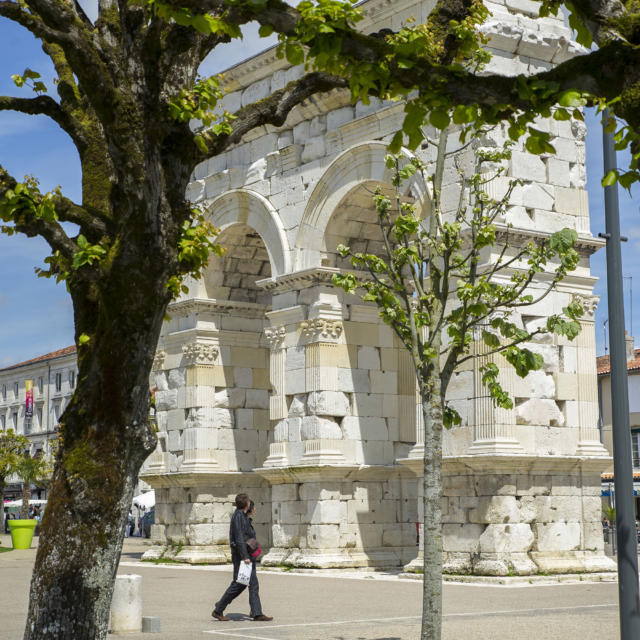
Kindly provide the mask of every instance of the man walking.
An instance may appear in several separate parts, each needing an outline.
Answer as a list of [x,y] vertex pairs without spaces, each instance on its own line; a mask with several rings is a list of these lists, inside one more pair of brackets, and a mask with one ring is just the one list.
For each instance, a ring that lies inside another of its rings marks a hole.
[[270,621],[274,618],[263,614],[259,594],[259,585],[256,570],[256,558],[251,557],[247,544],[247,540],[257,538],[251,522],[247,515],[251,502],[248,495],[240,492],[235,499],[236,509],[231,518],[229,537],[232,555],[233,569],[233,580],[221,598],[215,605],[212,616],[219,621],[226,621],[230,619],[224,615],[225,608],[239,595],[245,590],[246,586],[236,581],[241,561],[252,565],[252,569],[249,586],[249,592],[250,614],[254,621]]

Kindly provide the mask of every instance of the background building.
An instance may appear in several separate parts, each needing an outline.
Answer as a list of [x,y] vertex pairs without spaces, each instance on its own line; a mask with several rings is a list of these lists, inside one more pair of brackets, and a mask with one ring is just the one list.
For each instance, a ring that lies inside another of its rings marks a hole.
[[[70,346],[24,362],[0,369],[0,430],[12,429],[17,433],[28,438],[30,442],[30,453],[35,456],[50,452],[50,443],[56,440],[58,422],[75,389],[77,377],[76,354],[76,346]],[[5,498],[20,498],[21,486],[14,477],[5,490]],[[26,416],[26,381],[31,381],[33,392],[33,414],[31,418]],[[46,499],[46,490],[39,488],[34,497]]]

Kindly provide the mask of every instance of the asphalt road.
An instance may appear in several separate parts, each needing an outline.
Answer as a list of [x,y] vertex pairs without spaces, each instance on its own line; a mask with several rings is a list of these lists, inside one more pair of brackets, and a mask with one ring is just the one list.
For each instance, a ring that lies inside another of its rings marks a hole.
[[[248,599],[246,591],[225,611],[233,620],[222,623],[210,618],[213,605],[230,582],[230,567],[189,567],[138,563],[144,541],[133,539],[126,542],[119,573],[136,573],[143,576],[143,615],[160,617],[161,634],[128,634],[126,638],[136,639],[181,640],[193,638],[235,638],[260,640],[419,640],[422,582],[389,575],[344,577],[259,571],[260,589],[264,612],[275,617],[272,623],[257,623],[248,618]],[[618,637],[617,587],[615,583],[578,582],[573,584],[504,586],[445,584],[443,595],[444,606],[443,637],[447,640],[480,640],[493,639],[544,640],[549,639],[612,640]],[[0,640],[17,640],[21,638],[26,614],[29,581],[35,555],[33,550],[0,553]]]

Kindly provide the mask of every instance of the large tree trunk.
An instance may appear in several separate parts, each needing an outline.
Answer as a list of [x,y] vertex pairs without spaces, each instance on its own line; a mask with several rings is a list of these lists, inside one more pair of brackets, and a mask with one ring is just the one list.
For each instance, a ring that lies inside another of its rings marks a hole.
[[422,403],[425,430],[424,450],[423,502],[424,508],[424,539],[423,608],[421,640],[440,640],[442,621],[442,443],[443,422],[440,395],[440,385],[438,380],[427,397],[423,392]]
[[[76,333],[92,330],[89,344],[78,348],[79,373],[77,389],[61,420],[59,449],[50,488],[31,585],[28,617],[24,639],[91,640],[106,638],[110,604],[127,519],[139,470],[144,460],[155,447],[156,437],[148,419],[149,399],[149,374],[168,300],[165,277],[147,272],[139,266],[146,259],[132,256],[125,248],[122,254],[123,265],[114,268],[106,295],[97,301],[83,303],[77,295],[73,295],[76,317]],[[138,268],[127,269],[124,263],[128,260],[138,260]],[[86,318],[85,329],[77,320]]]

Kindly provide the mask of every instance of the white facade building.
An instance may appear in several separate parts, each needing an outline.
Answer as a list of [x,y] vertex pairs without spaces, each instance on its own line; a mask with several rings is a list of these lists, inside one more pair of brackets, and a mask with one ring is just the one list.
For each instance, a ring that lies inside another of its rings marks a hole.
[[[75,346],[70,346],[21,363],[0,369],[0,431],[11,429],[30,440],[31,455],[50,452],[50,442],[56,440],[59,419],[74,392],[77,380],[76,351]],[[33,388],[33,415],[30,419],[26,415],[26,381],[31,381]],[[19,495],[19,484],[9,486],[4,496]]]

